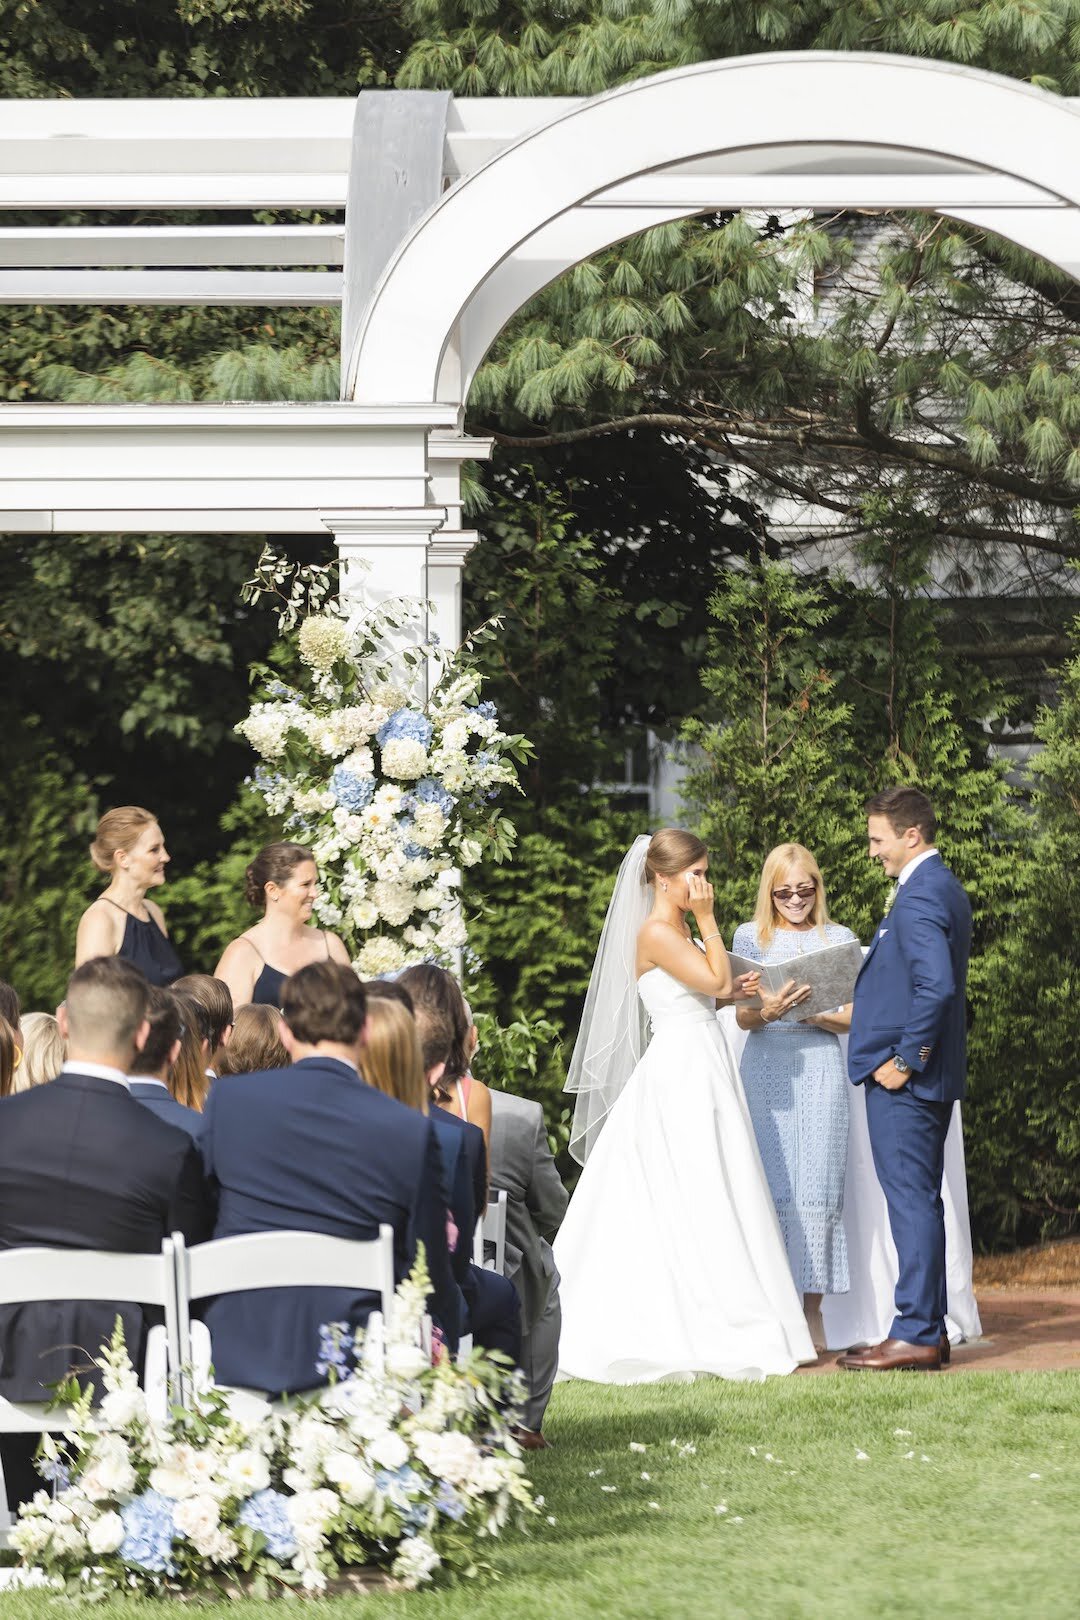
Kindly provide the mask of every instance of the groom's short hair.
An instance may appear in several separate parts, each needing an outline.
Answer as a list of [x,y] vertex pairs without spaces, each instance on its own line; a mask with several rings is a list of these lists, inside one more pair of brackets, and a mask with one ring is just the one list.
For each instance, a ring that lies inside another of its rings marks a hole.
[[896,834],[901,834],[911,827],[916,827],[926,844],[933,844],[937,829],[937,821],[930,799],[914,786],[900,785],[882,791],[869,800],[865,808],[867,815],[878,815],[886,818]]

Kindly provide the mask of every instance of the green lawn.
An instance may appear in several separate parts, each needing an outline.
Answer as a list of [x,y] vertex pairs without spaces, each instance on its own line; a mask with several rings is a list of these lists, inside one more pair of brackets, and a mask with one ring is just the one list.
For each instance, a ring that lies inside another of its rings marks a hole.
[[[572,1384],[558,1388],[547,1426],[556,1447],[536,1458],[532,1478],[546,1499],[540,1524],[527,1538],[515,1536],[498,1547],[499,1581],[439,1592],[336,1600],[335,1612],[387,1620],[575,1620],[582,1616],[685,1617],[886,1617],[906,1611],[937,1620],[1077,1617],[1080,1607],[1080,1374],[862,1375],[774,1380],[764,1385],[698,1384],[619,1390]],[[42,1620],[57,1613],[53,1599],[29,1592],[4,1596],[3,1620]],[[238,1620],[281,1615],[280,1604],[215,1605]],[[144,1616],[158,1605],[111,1603],[109,1613]]]

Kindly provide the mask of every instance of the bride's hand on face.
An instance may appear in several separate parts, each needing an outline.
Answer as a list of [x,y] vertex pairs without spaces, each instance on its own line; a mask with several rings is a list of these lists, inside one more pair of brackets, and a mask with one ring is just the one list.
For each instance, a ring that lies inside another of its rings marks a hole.
[[705,877],[692,872],[687,875],[688,897],[688,906],[699,924],[712,920],[714,911],[714,892],[712,886]]

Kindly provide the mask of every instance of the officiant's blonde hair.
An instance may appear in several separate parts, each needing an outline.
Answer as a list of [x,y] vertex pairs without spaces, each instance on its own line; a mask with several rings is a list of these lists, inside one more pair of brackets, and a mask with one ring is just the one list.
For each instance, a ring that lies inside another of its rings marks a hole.
[[776,908],[771,894],[774,888],[783,886],[785,873],[793,866],[802,866],[816,881],[816,896],[808,919],[823,934],[829,919],[824,881],[817,861],[808,849],[798,843],[784,843],[774,848],[765,859],[760,880],[754,920],[758,941],[761,947],[766,948],[770,945],[776,931]]

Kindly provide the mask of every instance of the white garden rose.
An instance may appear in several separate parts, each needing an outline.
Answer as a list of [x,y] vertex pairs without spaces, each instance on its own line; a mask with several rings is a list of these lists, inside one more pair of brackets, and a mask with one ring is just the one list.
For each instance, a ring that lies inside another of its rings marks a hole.
[[449,1430],[444,1432],[418,1434],[414,1441],[416,1453],[426,1469],[435,1476],[456,1485],[468,1486],[475,1474],[480,1458],[478,1448],[468,1436],[458,1431]]
[[344,1501],[351,1504],[358,1504],[368,1501],[374,1493],[375,1483],[373,1474],[355,1454],[336,1450],[327,1456],[323,1464],[323,1472],[327,1480],[338,1489]]
[[136,1474],[125,1454],[109,1451],[99,1456],[94,1456],[80,1479],[80,1486],[85,1496],[93,1502],[124,1497],[135,1488]]
[[415,780],[423,775],[427,767],[427,753],[423,744],[415,739],[395,738],[387,741],[382,749],[381,758],[383,771],[390,777],[405,780]]
[[461,840],[458,852],[462,864],[467,867],[475,865],[481,860],[483,852],[482,847],[476,839],[466,838]]
[[441,737],[441,745],[444,749],[457,750],[465,750],[469,737],[469,725],[467,719],[460,718],[450,722],[444,727]]
[[224,1474],[237,1495],[245,1497],[270,1487],[270,1468],[265,1456],[254,1450],[248,1449],[239,1452],[228,1458]]
[[403,1467],[409,1460],[409,1449],[405,1441],[395,1432],[389,1431],[372,1443],[369,1449],[370,1459],[379,1466],[394,1471]]
[[354,926],[362,931],[366,931],[374,926],[378,920],[379,913],[377,908],[369,899],[355,901],[350,910],[351,918]]
[[353,775],[364,780],[374,777],[375,771],[375,762],[372,750],[367,746],[355,748],[342,762],[343,768]]
[[328,1523],[340,1509],[341,1499],[337,1492],[326,1488],[318,1488],[308,1491],[300,1492],[287,1499],[287,1512],[299,1543],[308,1547],[321,1543]]
[[136,1386],[132,1388],[119,1388],[105,1395],[98,1410],[101,1422],[113,1429],[125,1429],[136,1421],[145,1422],[147,1414],[146,1400],[143,1391]]
[[201,1494],[212,1483],[215,1470],[215,1460],[209,1452],[199,1450],[185,1443],[165,1449],[161,1463],[151,1472],[149,1481],[151,1488],[177,1501]]
[[196,1544],[197,1550],[202,1551],[199,1544],[205,1542],[220,1526],[220,1511],[218,1503],[210,1495],[202,1494],[177,1502],[172,1517],[177,1528]]

